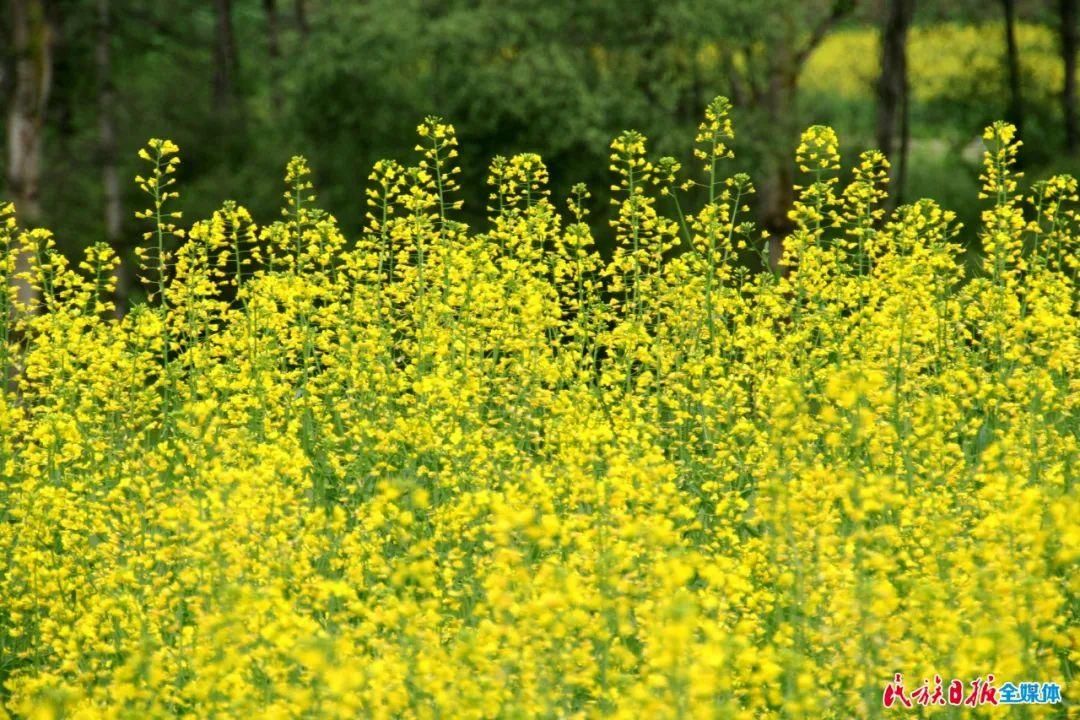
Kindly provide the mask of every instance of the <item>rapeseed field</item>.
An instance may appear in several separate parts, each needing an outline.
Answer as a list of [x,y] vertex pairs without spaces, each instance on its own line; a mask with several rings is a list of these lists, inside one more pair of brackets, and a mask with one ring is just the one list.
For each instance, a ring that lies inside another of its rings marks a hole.
[[[491,162],[487,226],[461,224],[455,128],[434,117],[420,125],[412,164],[378,162],[368,179],[366,230],[350,239],[319,205],[304,159],[288,164],[282,219],[261,226],[236,202],[193,224],[177,215],[179,148],[160,139],[146,146],[143,276],[151,298],[118,319],[111,303],[115,255],[101,244],[70,265],[46,230],[17,228],[10,205],[0,220],[0,276],[37,292],[4,295],[0,408],[0,718],[872,718],[895,714],[965,717],[1004,712],[987,702],[883,708],[883,693],[901,672],[909,700],[924,681],[981,680],[1059,682],[1063,701],[1006,712],[1077,717],[1070,684],[1080,660],[1080,491],[1077,181],[1065,175],[1027,187],[1014,168],[1020,141],[1004,122],[986,129],[980,268],[967,278],[956,216],[928,199],[885,212],[887,161],[869,150],[842,173],[836,134],[820,125],[805,132],[796,159],[802,173],[780,268],[749,271],[767,239],[751,224],[752,178],[725,172],[734,130],[721,97],[700,124],[693,167],[650,156],[644,136],[628,131],[611,143],[612,191],[577,186],[569,199],[551,196],[543,159],[528,153]],[[589,222],[611,195],[613,255],[601,257]]]

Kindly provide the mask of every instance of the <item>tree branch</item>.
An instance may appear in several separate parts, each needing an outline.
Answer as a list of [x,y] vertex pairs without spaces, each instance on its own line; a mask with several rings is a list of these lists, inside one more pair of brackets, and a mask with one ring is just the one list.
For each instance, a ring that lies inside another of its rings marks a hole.
[[801,66],[812,52],[823,40],[833,26],[854,10],[857,0],[835,0],[828,15],[813,29],[806,43],[794,54],[795,67]]

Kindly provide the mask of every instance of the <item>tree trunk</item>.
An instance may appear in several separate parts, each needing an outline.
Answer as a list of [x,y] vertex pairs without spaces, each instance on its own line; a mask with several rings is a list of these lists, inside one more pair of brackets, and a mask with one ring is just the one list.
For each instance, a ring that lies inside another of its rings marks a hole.
[[302,41],[306,41],[310,31],[310,26],[307,14],[306,0],[295,0],[294,7],[294,12],[297,28]]
[[279,33],[279,21],[276,0],[264,0],[263,4],[266,22],[266,32],[269,69],[270,93],[272,106],[271,110],[272,114],[277,114],[282,106],[283,102],[281,75],[281,53]]
[[3,10],[0,14],[0,37],[5,39],[4,45],[0,50],[0,101],[7,103],[11,97],[13,81],[15,60],[11,40],[13,36],[10,25],[11,13]]
[[772,121],[771,129],[774,134],[767,141],[766,156],[763,160],[763,176],[760,188],[760,212],[762,227],[769,235],[769,262],[773,272],[789,273],[792,268],[782,262],[784,251],[784,238],[793,230],[793,224],[788,215],[795,200],[794,187],[794,170],[795,162],[793,151],[797,144],[799,131],[795,117],[795,105],[797,93],[797,68],[781,59],[782,66],[774,69],[764,101],[763,110]]
[[[10,0],[12,44],[15,56],[13,91],[8,114],[8,184],[20,223],[24,228],[41,222],[41,210],[39,194],[44,123],[52,77],[53,61],[53,32],[47,13],[44,0]],[[35,303],[38,293],[28,282],[16,280],[16,296],[22,304],[29,306]],[[16,260],[17,272],[22,272],[30,267],[31,256],[21,253]]]
[[1002,0],[1005,19],[1006,59],[1008,83],[1008,106],[1006,114],[1007,120],[1016,126],[1018,133],[1022,132],[1023,122],[1023,111],[1019,54],[1016,38],[1016,5],[1015,0]]
[[1076,63],[1078,47],[1080,40],[1078,36],[1078,0],[1059,0],[1060,42],[1064,73],[1062,100],[1063,119],[1066,149],[1071,153],[1075,153],[1080,147],[1080,129],[1078,122],[1076,87]]
[[[122,245],[122,212],[121,189],[118,168],[115,118],[113,109],[116,105],[116,93],[111,71],[112,20],[109,0],[97,0],[97,25],[95,53],[98,86],[98,148],[102,177],[105,239],[122,260],[126,249]],[[122,261],[114,272],[116,314],[121,317],[126,308],[130,282],[126,266]]]
[[237,102],[236,79],[239,65],[232,18],[232,0],[214,0],[215,20],[214,65],[213,93],[216,111],[225,116],[231,116],[237,111]]
[[903,195],[907,165],[907,152],[909,140],[909,84],[907,62],[907,36],[914,14],[915,0],[886,0],[886,10],[881,35],[881,52],[880,73],[876,87],[876,143],[892,164],[890,206],[894,207],[900,202]]

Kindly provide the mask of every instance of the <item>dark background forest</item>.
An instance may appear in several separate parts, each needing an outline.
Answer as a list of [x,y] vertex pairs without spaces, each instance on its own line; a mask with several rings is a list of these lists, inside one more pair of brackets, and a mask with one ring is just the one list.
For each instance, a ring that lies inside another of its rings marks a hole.
[[1002,117],[1019,125],[1025,141],[1023,161],[1029,180],[1077,167],[1078,130],[1075,69],[1078,0],[590,0],[579,2],[528,2],[524,0],[8,0],[0,21],[0,94],[6,126],[0,197],[16,202],[20,224],[48,226],[68,252],[106,239],[127,259],[140,234],[135,226],[137,151],[151,137],[169,137],[182,147],[181,206],[187,218],[202,217],[232,198],[266,222],[278,216],[284,164],[292,154],[306,154],[314,168],[319,200],[353,234],[363,219],[363,189],[372,163],[380,157],[410,158],[416,125],[425,115],[438,114],[455,124],[461,141],[466,221],[483,222],[486,165],[495,154],[540,152],[549,166],[556,198],[579,180],[593,187],[602,224],[609,140],[623,128],[646,132],[653,153],[689,159],[695,127],[708,100],[720,93],[732,99],[737,140],[732,170],[749,171],[758,189],[755,208],[761,228],[781,233],[797,176],[792,156],[800,130],[813,123],[836,126],[848,157],[867,147],[881,147],[893,162],[892,202],[928,195],[957,210],[970,231],[977,219],[978,139],[983,125]]

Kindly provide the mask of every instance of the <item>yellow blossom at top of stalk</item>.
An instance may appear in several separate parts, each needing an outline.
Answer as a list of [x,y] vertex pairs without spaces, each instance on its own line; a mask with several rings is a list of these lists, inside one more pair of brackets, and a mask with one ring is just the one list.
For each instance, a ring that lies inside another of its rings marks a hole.
[[796,151],[796,162],[802,172],[808,172],[834,171],[840,169],[839,141],[834,130],[829,126],[816,125],[809,128],[802,134],[799,145]]

